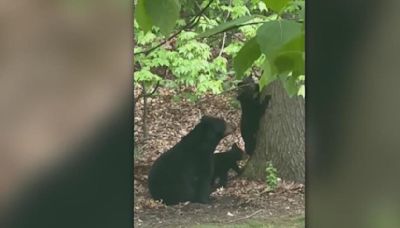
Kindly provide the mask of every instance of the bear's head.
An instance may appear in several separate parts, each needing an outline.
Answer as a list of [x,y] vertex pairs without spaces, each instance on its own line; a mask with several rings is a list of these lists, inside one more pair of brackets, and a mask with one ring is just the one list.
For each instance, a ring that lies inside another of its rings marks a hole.
[[234,132],[235,128],[231,125],[224,121],[223,119],[209,116],[203,116],[200,121],[199,125],[203,125],[203,129],[206,129],[206,134],[209,134],[210,136],[214,136],[221,139],[226,136]]
[[257,97],[259,93],[259,85],[254,80],[254,79],[250,76],[241,81],[238,85],[238,93],[237,98],[240,102],[241,100],[243,101],[247,99],[253,99]]

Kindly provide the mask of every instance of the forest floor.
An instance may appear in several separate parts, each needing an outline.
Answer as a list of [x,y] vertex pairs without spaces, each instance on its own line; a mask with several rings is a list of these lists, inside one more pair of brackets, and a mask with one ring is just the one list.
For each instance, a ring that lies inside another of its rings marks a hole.
[[[239,129],[240,109],[234,98],[235,94],[231,93],[215,96],[207,96],[196,103],[190,102],[186,100],[174,101],[172,92],[159,88],[157,97],[148,97],[146,121],[147,137],[144,141],[143,114],[143,98],[136,102],[135,111],[135,146],[134,173],[134,223],[135,227],[304,227],[304,185],[290,182],[282,181],[274,191],[269,190],[263,180],[252,181],[239,177],[232,176],[226,189],[219,189],[211,195],[212,203],[208,205],[188,203],[172,206],[165,206],[151,199],[147,187],[147,176],[152,163],[160,154],[173,146],[198,123],[202,115],[210,115],[220,117],[237,127],[236,132],[222,140],[217,148],[217,152],[222,152],[230,148],[235,141],[240,147],[244,148]],[[135,97],[141,93],[135,89]]]

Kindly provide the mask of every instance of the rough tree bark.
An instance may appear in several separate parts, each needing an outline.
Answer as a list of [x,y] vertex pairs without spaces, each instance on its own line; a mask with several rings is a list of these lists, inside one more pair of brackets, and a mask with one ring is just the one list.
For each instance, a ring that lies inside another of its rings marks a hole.
[[281,82],[278,80],[269,85],[265,90],[265,94],[271,94],[272,96],[268,107],[264,115],[260,121],[260,127],[257,136],[257,141],[255,153],[250,159],[245,168],[243,175],[247,177],[258,179],[265,179],[266,173],[266,165],[267,161],[271,161],[273,165],[278,171],[278,176],[283,179],[304,183],[305,179],[305,103],[304,98],[298,96],[290,98],[284,88]]

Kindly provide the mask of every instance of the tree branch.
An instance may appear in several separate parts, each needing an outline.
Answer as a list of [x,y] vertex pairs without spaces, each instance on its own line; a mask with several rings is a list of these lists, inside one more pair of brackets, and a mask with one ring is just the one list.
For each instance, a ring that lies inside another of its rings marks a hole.
[[224,33],[228,31],[232,30],[245,26],[259,24],[267,22],[268,21],[261,21],[257,22],[253,22],[237,25],[233,26],[221,31],[214,34],[209,37],[213,36],[223,33]]
[[211,98],[222,95],[223,94],[238,90],[238,89],[248,86],[247,84],[242,84],[244,85],[237,85],[237,86],[223,91],[217,94],[213,94],[207,97],[204,97],[200,99],[196,102],[196,105],[198,105],[206,101]]
[[[233,26],[221,31],[207,37],[208,38],[213,37],[222,33],[226,33],[227,32],[238,28],[241,27],[249,25],[259,24],[267,22],[268,21],[261,21],[257,22],[252,22],[244,24],[237,25]],[[187,40],[189,41],[193,40],[198,39],[198,37],[194,37]],[[238,37],[235,34],[234,36],[238,38],[239,38],[240,41],[244,42],[245,40],[242,39]]]
[[152,92],[150,93],[146,93],[148,92],[142,91],[142,92],[135,100],[135,104],[140,98],[145,97],[149,97],[153,95],[156,91],[158,88],[160,84],[160,81],[157,81],[157,83],[154,88]]
[[210,0],[208,4],[197,14],[192,19],[189,23],[179,30],[157,45],[147,50],[134,53],[134,55],[137,55],[142,54],[146,55],[150,54],[150,53],[163,45],[180,34],[183,31],[188,29],[192,29],[195,25],[197,25],[202,15],[210,6],[215,0]]

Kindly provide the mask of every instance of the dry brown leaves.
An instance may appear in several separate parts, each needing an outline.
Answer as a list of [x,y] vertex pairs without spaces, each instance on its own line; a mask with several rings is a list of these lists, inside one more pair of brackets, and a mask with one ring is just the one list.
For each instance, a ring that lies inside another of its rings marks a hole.
[[[216,152],[221,152],[227,150],[236,142],[242,149],[244,147],[239,128],[240,114],[240,110],[233,108],[230,102],[234,98],[234,94],[230,93],[216,96],[209,95],[202,98],[200,103],[194,104],[190,102],[183,100],[178,103],[173,101],[174,92],[159,87],[158,96],[148,98],[148,115],[146,118],[148,133],[148,137],[145,141],[143,138],[143,98],[136,103],[134,120],[135,124],[134,134],[136,146],[139,152],[134,163],[134,175],[135,211],[140,211],[144,209],[157,208],[165,207],[158,202],[151,200],[147,188],[147,176],[152,163],[159,155],[173,146],[197,124],[202,115],[210,115],[222,118],[236,127],[235,133],[225,138],[219,145]],[[267,201],[271,203],[285,201],[290,205],[295,203],[294,196],[304,192],[304,185],[281,181],[278,186],[274,191],[270,191],[267,187],[264,181],[251,181],[241,178],[231,178],[226,189],[219,189],[210,196],[217,198],[237,198],[240,206],[263,204]],[[135,95],[140,95],[140,89],[135,87]],[[300,204],[299,208],[303,208]]]
[[[136,103],[134,120],[135,124],[134,133],[135,143],[138,148],[139,154],[135,163],[144,164],[150,163],[156,159],[160,154],[173,146],[197,124],[202,115],[209,115],[223,118],[228,122],[236,127],[235,133],[226,137],[219,145],[216,150],[220,152],[228,150],[236,141],[243,149],[244,145],[240,135],[239,127],[240,115],[240,110],[233,108],[230,104],[230,100],[234,95],[224,94],[224,96],[215,96],[209,95],[202,98],[202,102],[195,104],[185,100],[178,103],[173,101],[174,92],[160,88],[156,97],[149,97],[147,100],[147,110],[146,125],[148,136],[146,140],[143,139],[143,98]],[[134,93],[137,95],[141,94],[140,89],[136,88]]]
[[[134,205],[139,209],[143,208],[160,207],[157,203],[149,199],[149,194],[147,190],[147,177],[149,169],[154,160],[161,154],[173,146],[197,124],[202,115],[209,115],[223,118],[237,129],[235,133],[225,138],[217,147],[216,152],[221,152],[227,150],[236,142],[240,147],[244,148],[243,142],[240,136],[239,126],[240,116],[240,110],[233,108],[230,103],[235,94],[225,94],[221,96],[207,95],[201,99],[199,103],[193,103],[183,99],[179,102],[172,101],[176,92],[161,88],[157,89],[157,96],[147,98],[147,108],[146,125],[148,136],[145,141],[143,137],[143,113],[144,103],[142,98],[138,100],[135,106],[135,112],[134,121],[135,125],[134,130],[135,147],[137,148],[134,165],[134,188],[136,200]],[[141,94],[139,86],[134,88],[135,98]]]

